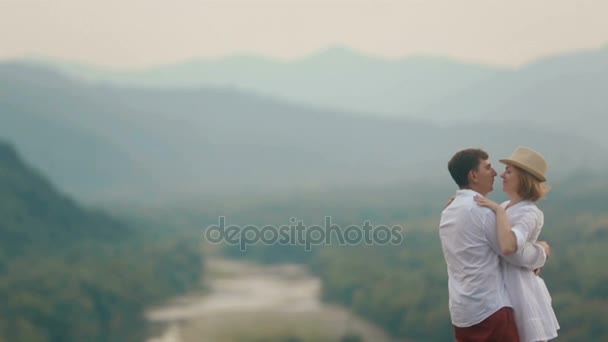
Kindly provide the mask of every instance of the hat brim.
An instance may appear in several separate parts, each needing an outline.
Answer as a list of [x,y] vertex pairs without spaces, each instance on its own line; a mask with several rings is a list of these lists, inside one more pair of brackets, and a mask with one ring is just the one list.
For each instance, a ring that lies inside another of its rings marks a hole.
[[531,169],[527,166],[517,161],[510,159],[500,159],[499,161],[504,164],[509,165],[513,165],[529,173],[537,179],[542,182],[546,182],[546,177],[540,173],[536,171]]

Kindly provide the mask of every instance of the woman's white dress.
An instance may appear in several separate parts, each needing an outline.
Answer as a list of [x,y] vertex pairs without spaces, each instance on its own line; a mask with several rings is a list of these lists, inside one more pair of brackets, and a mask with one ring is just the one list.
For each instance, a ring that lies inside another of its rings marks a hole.
[[[530,270],[515,266],[506,262],[501,262],[507,291],[511,299],[518,328],[521,342],[545,341],[557,337],[557,331],[560,327],[551,305],[551,297],[543,279],[536,275]],[[506,212],[513,230],[517,232],[525,241],[535,243],[539,237],[544,221],[544,216],[541,210],[531,201],[522,201],[508,208]],[[509,201],[500,204],[506,208]]]

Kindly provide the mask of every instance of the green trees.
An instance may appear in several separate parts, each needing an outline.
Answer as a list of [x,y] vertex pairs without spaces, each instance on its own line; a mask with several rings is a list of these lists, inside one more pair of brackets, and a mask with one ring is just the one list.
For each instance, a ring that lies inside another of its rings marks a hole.
[[22,162],[11,146],[0,142],[0,304],[0,341],[62,342],[67,341],[143,341],[146,330],[143,314],[144,308],[197,285],[202,272],[200,244],[196,239],[156,238],[105,214],[80,207],[73,201],[60,193],[45,179]]

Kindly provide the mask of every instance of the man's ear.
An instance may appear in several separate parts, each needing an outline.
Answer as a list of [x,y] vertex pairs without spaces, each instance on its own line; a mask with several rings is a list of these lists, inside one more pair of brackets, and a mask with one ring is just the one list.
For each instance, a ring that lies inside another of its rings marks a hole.
[[475,170],[470,170],[467,176],[468,178],[469,184],[476,184],[477,182],[477,172],[476,174]]

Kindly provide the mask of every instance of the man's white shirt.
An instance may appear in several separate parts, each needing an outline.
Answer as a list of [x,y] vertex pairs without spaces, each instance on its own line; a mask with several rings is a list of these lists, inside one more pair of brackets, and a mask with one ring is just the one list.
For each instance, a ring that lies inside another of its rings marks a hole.
[[[496,224],[496,216],[492,210],[476,204],[473,197],[480,194],[472,190],[463,189],[457,191],[454,199],[450,205],[442,212],[439,233],[445,260],[447,265],[449,296],[449,309],[453,325],[460,327],[467,327],[479,323],[502,307],[510,307],[511,303],[506,290],[500,265],[501,257],[505,261],[531,270],[543,266],[546,260],[545,249],[527,242],[522,250],[518,247],[518,253],[506,257],[501,255],[498,239]],[[519,247],[522,239],[518,239]],[[518,232],[514,232],[518,238]]]

